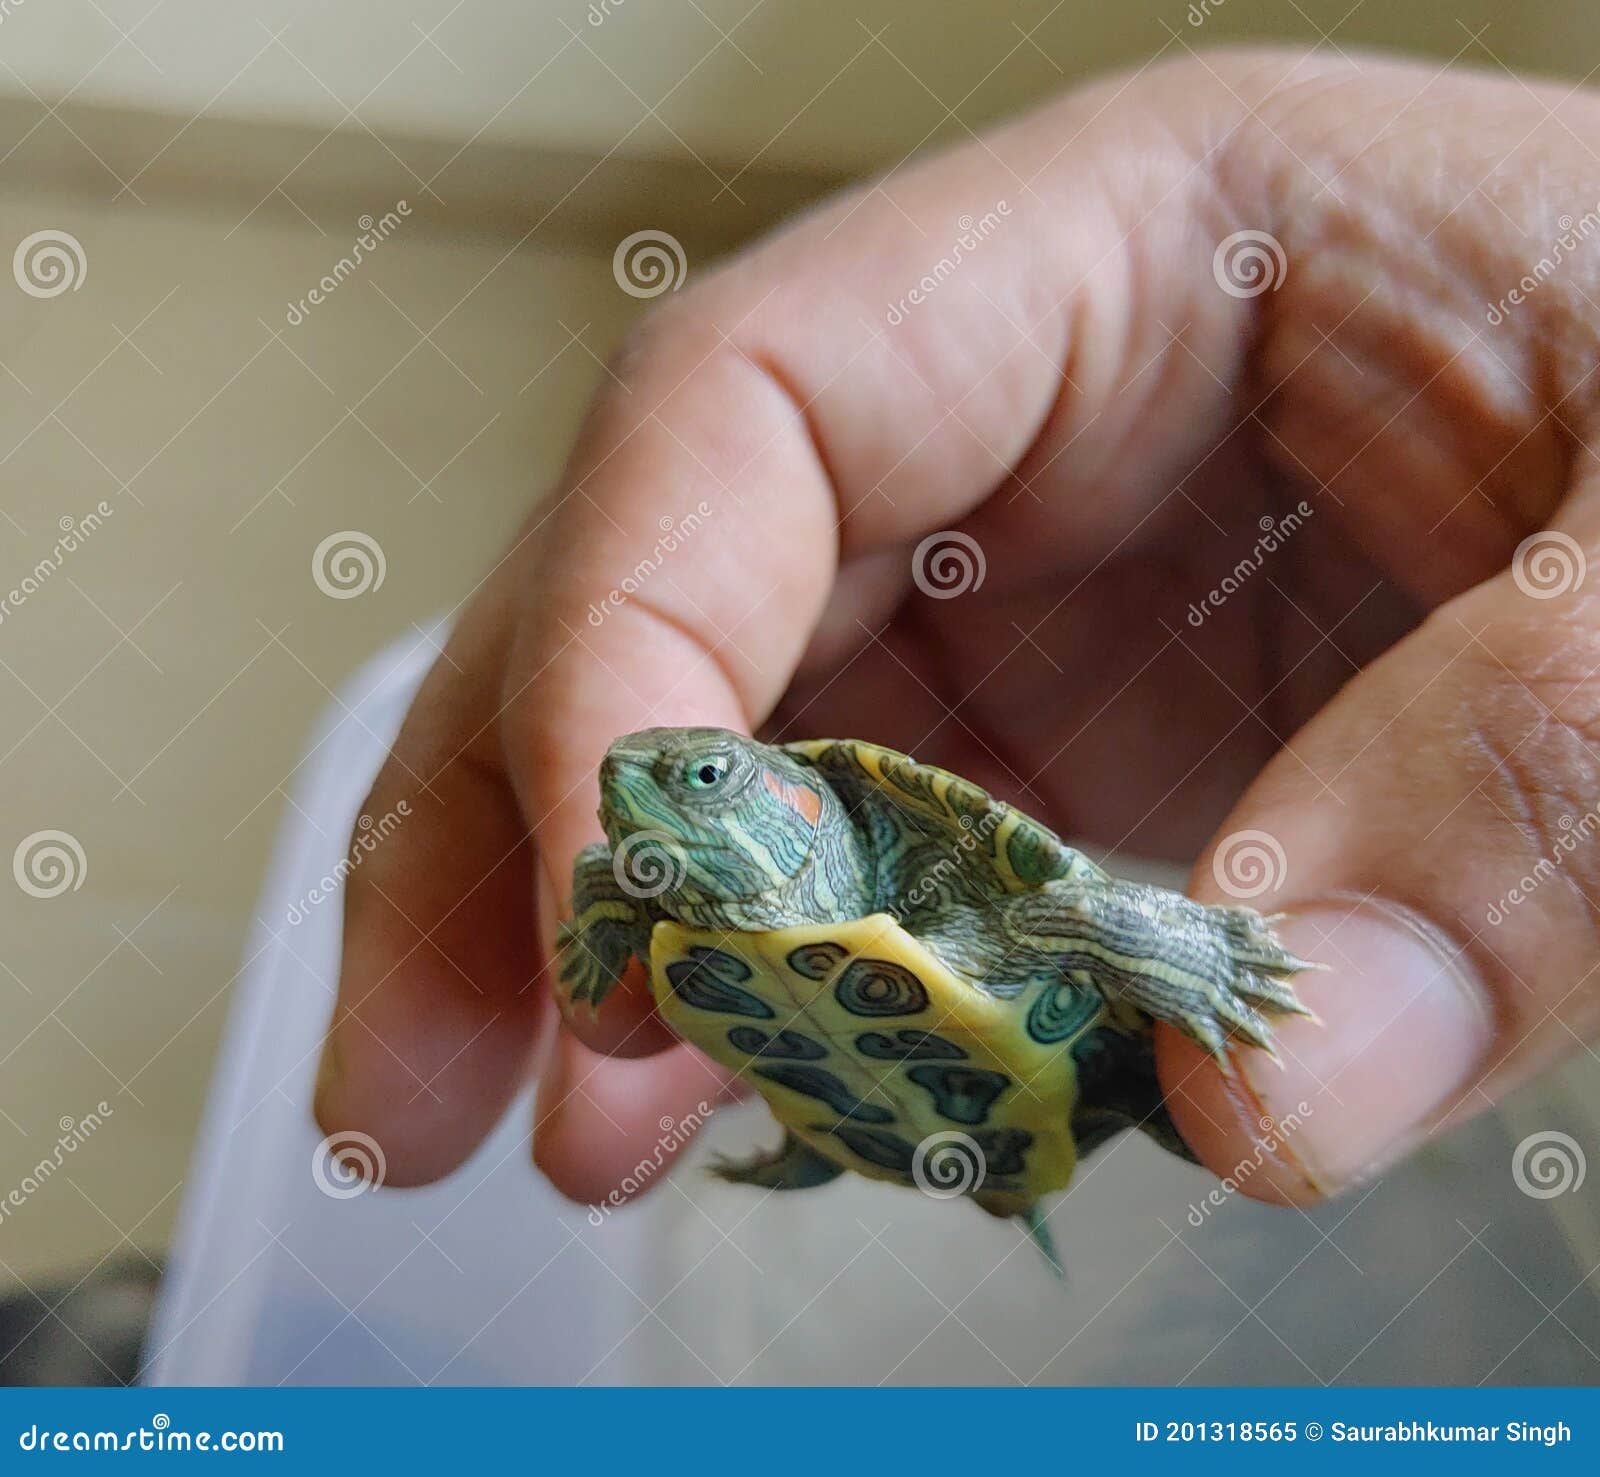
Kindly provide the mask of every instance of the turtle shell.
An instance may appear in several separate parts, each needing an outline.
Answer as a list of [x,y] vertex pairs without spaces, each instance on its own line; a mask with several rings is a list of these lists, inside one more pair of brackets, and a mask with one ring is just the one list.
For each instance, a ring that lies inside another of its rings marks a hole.
[[[654,926],[650,969],[658,1011],[676,1032],[759,1090],[782,1123],[825,1158],[873,1178],[916,1186],[941,1198],[965,1193],[995,1214],[1016,1214],[1069,1183],[1077,1156],[1072,1125],[1078,1067],[1072,1047],[1104,1022],[1107,1010],[1095,992],[1053,987],[1038,999],[999,999],[960,979],[887,913],[756,933],[690,928],[669,920]],[[1041,1001],[1047,1006],[1049,1030],[1039,1030]]]
[[961,777],[888,748],[859,741],[823,739],[784,744],[785,751],[822,773],[852,813],[872,827],[876,855],[885,857],[920,836],[960,849],[967,859],[987,868],[996,891],[1017,892],[1071,877],[1104,879],[1107,875],[1090,860],[1066,844],[1052,830]]

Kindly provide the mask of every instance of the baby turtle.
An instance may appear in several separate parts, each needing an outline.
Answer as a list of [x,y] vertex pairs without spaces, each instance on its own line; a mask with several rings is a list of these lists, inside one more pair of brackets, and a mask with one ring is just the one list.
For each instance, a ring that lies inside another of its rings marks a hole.
[[572,920],[562,931],[561,974],[572,1000],[596,1008],[636,958],[647,962],[658,1010],[676,1032],[759,1089],[788,1132],[779,1150],[717,1167],[731,1181],[779,1189],[814,1187],[849,1169],[944,1196],[965,1193],[992,1214],[1021,1216],[1057,1266],[1038,1202],[1069,1184],[1077,1159],[1123,1128],[1138,1127],[1171,1151],[1192,1159],[1164,1107],[1153,1064],[1152,1023],[1164,1020],[1200,1043],[1229,1073],[1228,1042],[1273,1050],[1265,1013],[1307,1015],[1285,978],[1312,965],[1287,953],[1255,910],[1207,907],[1173,892],[1112,877],[1032,819],[957,776],[868,742],[821,740],[771,746],[719,729],[650,729],[617,740],[600,765],[601,819],[609,842],[584,848],[575,865]]

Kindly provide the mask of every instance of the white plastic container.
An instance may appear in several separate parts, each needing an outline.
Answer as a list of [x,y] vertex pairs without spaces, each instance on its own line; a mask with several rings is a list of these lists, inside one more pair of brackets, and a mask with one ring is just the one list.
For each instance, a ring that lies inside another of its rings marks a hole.
[[[847,1176],[824,1190],[778,1196],[725,1185],[698,1170],[706,1153],[776,1141],[776,1129],[759,1103],[718,1115],[679,1172],[640,1202],[602,1218],[560,1199],[531,1170],[524,1101],[464,1168],[435,1187],[336,1198],[320,1190],[312,1168],[320,1137],[308,1109],[318,1050],[333,1000],[340,920],[334,899],[285,930],[286,911],[339,862],[350,823],[433,650],[422,643],[389,651],[361,672],[316,731],[294,802],[326,835],[289,812],[268,879],[190,1177],[178,1240],[146,1355],[151,1383],[1177,1383],[1590,1382],[1600,1375],[1600,1308],[1573,1256],[1572,1226],[1593,1226],[1593,1199],[1556,1208],[1517,1192],[1510,1173],[1511,1139],[1496,1118],[1483,1118],[1379,1183],[1313,1214],[1267,1209],[1235,1196],[1195,1227],[1189,1213],[1216,1182],[1129,1134],[1094,1158],[1051,1220],[1069,1272],[1063,1289],[1017,1230],[967,1207]],[[1532,1125],[1592,1133],[1557,1092],[1518,1103],[1518,1138]]]

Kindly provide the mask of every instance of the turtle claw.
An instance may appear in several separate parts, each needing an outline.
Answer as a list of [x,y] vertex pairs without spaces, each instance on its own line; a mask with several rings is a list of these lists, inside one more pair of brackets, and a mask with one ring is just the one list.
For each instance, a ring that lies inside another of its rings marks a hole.
[[783,1143],[775,1151],[759,1151],[741,1160],[718,1154],[710,1166],[711,1173],[728,1182],[776,1190],[809,1188],[827,1183],[842,1173],[842,1167],[827,1159],[793,1134],[786,1134]]
[[1273,920],[1243,908],[1210,909],[1220,928],[1219,942],[1233,973],[1226,986],[1207,980],[1204,990],[1188,993],[1185,999],[1167,1001],[1152,1014],[1181,1030],[1206,1050],[1229,1080],[1236,1076],[1229,1049],[1234,1042],[1256,1048],[1282,1068],[1268,1015],[1318,1019],[1296,994],[1287,977],[1300,972],[1327,968],[1291,954],[1276,941],[1271,928]]

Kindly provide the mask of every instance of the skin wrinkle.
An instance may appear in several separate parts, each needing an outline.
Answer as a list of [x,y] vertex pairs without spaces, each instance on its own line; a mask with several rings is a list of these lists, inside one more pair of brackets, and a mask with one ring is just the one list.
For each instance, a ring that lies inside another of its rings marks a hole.
[[685,618],[669,611],[651,601],[647,590],[640,590],[631,595],[624,609],[634,607],[662,628],[678,636],[694,651],[698,660],[708,663],[718,674],[744,717],[747,727],[759,704],[752,702],[753,695],[722,654],[723,647],[732,643],[719,640],[713,644]]
[[[1593,808],[1594,802],[1572,792],[1600,793],[1600,764],[1595,748],[1600,739],[1600,713],[1590,713],[1584,721],[1566,718],[1556,708],[1548,716],[1526,697],[1517,707],[1529,725],[1545,724],[1534,741],[1507,745],[1496,742],[1495,731],[1505,720],[1497,713],[1473,723],[1472,737],[1488,754],[1499,756],[1482,783],[1495,782],[1495,802],[1523,816],[1529,871],[1546,857],[1556,862],[1554,876],[1564,883],[1578,902],[1594,941],[1593,953],[1600,958],[1600,911],[1594,897],[1600,886],[1600,861],[1590,853],[1587,862],[1582,846],[1565,853],[1556,844],[1565,833],[1559,822],[1563,815],[1579,820]],[[1568,735],[1563,742],[1545,737],[1551,726]],[[1546,749],[1557,746],[1565,751],[1553,762]]]
[[843,505],[841,487],[830,457],[824,431],[812,414],[812,399],[804,395],[789,369],[782,363],[781,356],[767,351],[748,348],[739,351],[749,364],[768,379],[773,387],[787,403],[791,413],[809,441],[821,479],[833,502],[833,520],[838,533],[834,556],[834,573],[845,560],[874,551],[869,547],[851,548],[850,510]]
[[[1424,405],[1437,391],[1441,395],[1453,387],[1456,391],[1457,403],[1440,407],[1439,415],[1430,421],[1420,417],[1405,429],[1442,444],[1449,438],[1458,438],[1478,425],[1485,428],[1485,437],[1493,437],[1498,424],[1509,434],[1506,417],[1489,408],[1495,398],[1482,373],[1470,376],[1471,349],[1437,379],[1419,404]],[[1460,242],[1466,250],[1482,252],[1484,239],[1495,243],[1504,232],[1491,220],[1483,231],[1455,225],[1456,218],[1469,213],[1461,210],[1440,234],[1446,250],[1429,254],[1426,263],[1425,289],[1418,296],[1424,301],[1438,302],[1444,314],[1453,320],[1464,317],[1468,323],[1482,311],[1477,292],[1461,291],[1459,304],[1450,304],[1448,297],[1442,297],[1440,289],[1473,280],[1457,264],[1453,248]],[[1381,192],[1363,194],[1362,210],[1347,217],[1352,224],[1376,224],[1386,219],[1400,223],[1396,235],[1402,244],[1415,242],[1419,235],[1414,219],[1399,206],[1392,208]],[[1409,251],[1396,251],[1381,229],[1372,246],[1384,265],[1385,275],[1398,266],[1403,270],[1410,257]],[[1559,377],[1538,403],[1525,409],[1524,418],[1530,428],[1547,407],[1558,402],[1562,392],[1558,388],[1561,378],[1576,380],[1575,365]],[[1291,232],[1284,245],[1292,263],[1297,258],[1313,262],[1322,244],[1294,241]],[[1397,315],[1415,338],[1419,325],[1419,315],[1398,303]],[[1284,171],[1296,192],[1306,189],[1298,163]],[[1570,436],[1553,416],[1548,423],[1550,435],[1560,443],[1570,442]],[[1423,378],[1438,364],[1429,362],[1429,348],[1418,345],[1418,366],[1428,365]],[[1555,505],[1552,498],[1542,514],[1535,515],[1535,521],[1524,528],[1524,533],[1541,524]],[[1366,169],[1381,145],[1374,144],[1356,169]],[[1545,337],[1569,338],[1570,334],[1551,335],[1551,323],[1543,322],[1537,325]],[[1361,331],[1371,321],[1357,318],[1355,328],[1347,324],[1343,332]],[[1555,306],[1558,298],[1553,293],[1539,311],[1549,314]],[[1566,464],[1570,463],[1570,444],[1555,454]],[[1339,184],[1355,184],[1353,169],[1340,178]],[[1349,86],[1359,90],[1360,82],[1335,81],[1334,87]],[[1561,302],[1562,318],[1570,321],[1571,311]],[[1531,322],[1520,341],[1525,343],[1535,327]],[[1390,340],[1381,346],[1392,356],[1395,345]],[[1535,362],[1548,362],[1549,355],[1535,355]],[[1445,270],[1448,281],[1439,283],[1441,265]],[[1329,129],[1329,138],[1337,134],[1338,124]],[[1584,363],[1582,373],[1592,367],[1592,359]],[[1398,148],[1401,140],[1385,140]],[[1483,274],[1481,268],[1477,275],[1480,285]],[[1304,158],[1306,149],[1296,149]],[[1291,283],[1295,275],[1291,265]],[[1462,461],[1472,460],[1464,454]],[[1502,468],[1502,476],[1510,473]]]

